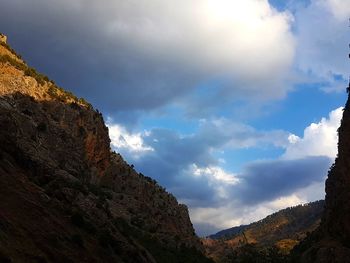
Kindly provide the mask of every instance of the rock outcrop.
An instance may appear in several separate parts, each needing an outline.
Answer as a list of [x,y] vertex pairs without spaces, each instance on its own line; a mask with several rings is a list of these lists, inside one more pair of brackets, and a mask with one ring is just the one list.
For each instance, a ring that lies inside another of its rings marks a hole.
[[350,98],[348,98],[344,110],[340,128],[338,130],[339,137],[338,148],[338,155],[328,174],[328,178],[326,182],[326,199],[325,212],[322,218],[320,227],[301,244],[294,251],[295,262],[319,262],[330,263],[335,262],[343,263],[350,262]]
[[108,130],[104,123],[102,115],[83,99],[79,98],[57,86],[53,81],[28,66],[3,40],[0,44],[0,262],[192,262],[205,262],[209,260],[202,255],[203,249],[190,221],[187,207],[178,203],[174,196],[168,193],[152,179],[136,172],[119,154],[111,151]]

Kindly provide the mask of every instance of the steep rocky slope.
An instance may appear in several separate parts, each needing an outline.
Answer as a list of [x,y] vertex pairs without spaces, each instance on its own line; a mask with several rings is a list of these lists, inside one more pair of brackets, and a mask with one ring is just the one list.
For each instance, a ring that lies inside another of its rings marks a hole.
[[117,153],[111,151],[108,130],[104,123],[102,115],[83,99],[79,99],[69,92],[63,90],[45,76],[30,68],[5,42],[7,38],[1,37],[0,42],[0,262],[204,262],[208,261],[202,254],[203,249],[199,239],[195,234],[185,205],[178,204],[176,199],[153,180],[138,173]]
[[[350,262],[350,98],[348,98],[343,114],[340,128],[338,130],[339,137],[338,148],[338,155],[334,163],[329,172],[326,184],[326,199],[325,212],[319,228],[312,235],[296,248],[294,252],[295,258],[295,262],[336,262],[343,263]],[[350,83],[348,90],[350,90]]]
[[257,257],[264,258],[264,251],[273,252],[276,254],[287,255],[294,246],[306,237],[306,235],[316,229],[320,223],[321,218],[324,208],[324,201],[317,201],[308,204],[284,209],[265,218],[257,222],[247,225],[236,227],[221,231],[203,240],[206,248],[207,255],[219,262],[236,262],[240,256],[238,252],[248,245],[250,252],[260,252]]

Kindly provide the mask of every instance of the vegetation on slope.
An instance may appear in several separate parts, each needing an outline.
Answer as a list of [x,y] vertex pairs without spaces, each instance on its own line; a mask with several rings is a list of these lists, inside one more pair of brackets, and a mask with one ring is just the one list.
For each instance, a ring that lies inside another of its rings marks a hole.
[[[204,240],[206,247],[207,254],[219,262],[282,262],[288,259],[288,255],[294,246],[316,229],[320,222],[320,219],[323,212],[324,201],[317,201],[309,204],[284,209],[265,218],[257,222],[247,225],[236,227],[221,231],[216,234],[209,237],[210,239]],[[243,258],[250,258],[250,260],[259,258],[261,261],[244,261]]]

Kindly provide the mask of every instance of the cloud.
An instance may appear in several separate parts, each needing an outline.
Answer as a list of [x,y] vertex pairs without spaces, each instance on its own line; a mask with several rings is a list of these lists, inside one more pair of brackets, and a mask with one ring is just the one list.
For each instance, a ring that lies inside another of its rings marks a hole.
[[302,138],[299,137],[293,134],[289,136],[290,143],[287,148],[283,156],[284,159],[295,159],[304,157],[309,156],[326,156],[334,160],[337,154],[337,149],[338,135],[337,130],[340,125],[341,120],[343,112],[343,108],[339,107],[329,113],[329,118],[322,118],[320,122],[311,124],[305,128],[304,133]]
[[235,173],[226,171],[221,167],[222,161],[217,158],[215,154],[226,149],[243,149],[255,147],[285,147],[288,143],[289,133],[277,130],[267,131],[258,131],[247,125],[231,122],[227,119],[222,118],[211,120],[202,120],[194,134],[185,135],[166,129],[154,129],[141,133],[131,133],[119,125],[109,123],[112,146],[125,157],[127,161],[134,164],[137,169],[154,178],[182,201],[191,206],[209,206],[215,203],[225,202],[231,194],[231,187],[239,182]]
[[[204,235],[213,233],[219,229],[230,227],[260,219],[269,214],[285,207],[316,200],[324,197],[324,181],[328,170],[336,154],[337,144],[337,129],[339,125],[342,113],[342,107],[329,113],[328,118],[323,118],[317,123],[313,123],[305,128],[302,138],[284,131],[259,131],[248,125],[233,122],[223,118],[210,120],[201,120],[195,133],[185,135],[165,129],[154,129],[141,133],[134,133],[127,132],[126,141],[136,137],[139,145],[153,150],[146,151],[140,157],[135,157],[132,147],[116,144],[116,150],[120,151],[137,169],[157,180],[176,196],[180,202],[186,203],[190,208],[191,218],[199,234]],[[285,153],[278,159],[256,161],[246,164],[240,172],[228,171],[222,167],[224,160],[219,160],[215,153],[229,149],[244,149],[256,147],[274,147],[285,149]],[[122,128],[118,128],[122,133],[127,131]]]
[[222,205],[210,208],[202,207],[194,207],[190,209],[190,216],[198,235],[205,236],[216,233],[221,230],[258,221],[273,213],[285,208],[307,203],[311,201],[319,200],[324,198],[324,182],[317,182],[319,183],[314,183],[307,187],[299,190],[289,195],[283,195],[274,199],[260,202],[256,204],[242,204],[233,200],[229,201]]
[[344,20],[349,18],[350,12],[350,1],[348,0],[328,0],[324,1],[319,1],[320,3],[330,8],[331,11],[335,18],[340,20]]
[[[336,152],[337,130],[342,109],[340,108],[330,113],[329,119],[322,119],[319,124],[312,124],[306,128],[304,138],[300,138],[287,132],[281,131],[257,131],[251,126],[235,123],[225,119],[219,119],[202,121],[198,129],[194,134],[184,135],[165,129],[153,129],[144,133],[132,134],[128,133],[122,138],[132,140],[121,145],[118,139],[116,144],[112,137],[112,143],[122,155],[138,169],[157,180],[181,200],[192,207],[209,207],[216,204],[220,205],[228,200],[235,200],[242,204],[256,204],[260,202],[272,200],[284,195],[292,194],[299,189],[307,187],[317,182],[323,182],[333,157],[332,153]],[[226,171],[221,167],[222,163],[215,155],[218,151],[229,149],[244,149],[254,147],[277,147],[287,150],[281,159],[252,162],[244,166],[243,172],[237,173]],[[140,157],[134,155],[133,138],[137,138],[138,148],[151,149]],[[129,150],[125,146],[131,145]]]
[[245,206],[234,202],[228,202],[224,205],[210,208],[205,208],[197,207],[190,209],[190,216],[198,235],[203,236],[207,236],[216,233],[221,230],[230,228],[236,226],[248,224],[259,220],[275,212],[285,208],[307,203],[307,199],[304,199],[296,194],[292,194],[292,195],[280,197],[271,201],[266,202],[262,202],[256,205]]
[[195,165],[193,165],[193,174],[196,176],[210,176],[214,179],[228,185],[234,185],[238,183],[238,179],[237,178],[234,174],[230,174],[224,171],[222,168],[213,166],[208,167],[204,168],[200,168]]
[[348,51],[348,19],[350,15],[350,0],[312,0],[309,5],[297,8],[295,15],[295,19],[294,28],[297,41],[296,58],[296,67],[307,75],[313,78],[313,82],[322,83],[325,87],[322,89],[326,91],[339,91],[339,89],[345,90],[346,84],[348,80],[348,61],[347,57]]
[[129,133],[125,128],[120,125],[116,124],[108,124],[108,122],[107,121],[107,125],[109,129],[109,134],[111,141],[111,146],[121,151],[125,149],[129,152],[134,155],[135,158],[139,158],[139,155],[141,155],[154,150],[154,149],[148,146],[144,145],[143,139],[142,138],[143,136],[147,136],[147,133],[142,134],[140,133]]
[[[10,42],[40,69],[43,68],[61,84],[79,94],[84,94],[101,108],[110,112],[115,109],[126,111],[155,109],[171,103],[194,92],[200,92],[202,84],[209,81],[218,80],[219,86],[215,91],[218,98],[224,94],[232,100],[240,98],[270,99],[279,98],[285,95],[289,85],[282,85],[293,62],[295,45],[294,37],[290,30],[292,18],[288,12],[279,12],[270,6],[267,0],[251,0],[241,1],[219,0],[213,1],[197,0],[189,2],[185,0],[171,1],[147,0],[86,1],[82,0],[70,1],[66,0],[58,1],[37,0],[33,1],[18,0],[10,1],[0,0],[1,9],[5,11],[0,18],[3,27],[10,36]],[[192,104],[188,103],[184,106],[190,108]],[[24,34],[17,34],[19,28]],[[221,103],[214,100],[210,103]]]
[[213,145],[212,146],[216,145],[215,141],[221,146],[225,146],[232,149],[238,149],[256,147],[264,147],[268,145],[278,147],[284,147],[289,144],[288,139],[289,133],[282,130],[278,130],[262,131],[257,130],[253,127],[245,124],[232,121],[226,118],[220,118],[207,121],[206,120],[202,121],[199,132],[198,133],[200,137],[210,140]]
[[286,195],[289,195],[299,189],[304,188],[316,182],[324,182],[328,170],[332,162],[332,159],[322,156],[318,157],[306,157],[302,159],[290,160],[278,160],[258,162],[252,163],[246,166],[243,172],[238,176],[240,183],[234,191],[234,196],[242,202],[249,204],[256,204],[260,202],[267,201]]

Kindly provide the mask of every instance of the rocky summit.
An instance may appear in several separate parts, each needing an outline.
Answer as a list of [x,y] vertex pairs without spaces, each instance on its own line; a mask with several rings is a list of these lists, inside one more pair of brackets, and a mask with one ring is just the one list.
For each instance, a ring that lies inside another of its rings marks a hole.
[[6,43],[6,37],[1,34],[0,40],[0,262],[210,262],[203,254],[203,247],[193,228],[185,205],[179,204],[174,196],[170,194],[154,180],[135,171],[132,165],[127,164],[120,154],[111,151],[108,130],[101,114],[83,99],[79,98],[59,87],[51,80],[27,65],[23,59]]

